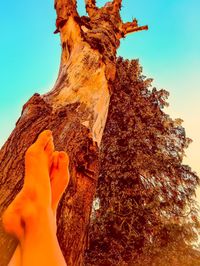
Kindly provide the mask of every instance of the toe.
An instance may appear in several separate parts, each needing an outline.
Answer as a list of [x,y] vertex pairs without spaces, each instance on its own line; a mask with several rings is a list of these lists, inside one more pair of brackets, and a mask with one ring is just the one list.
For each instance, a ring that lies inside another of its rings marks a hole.
[[59,152],[57,151],[56,150],[53,154],[53,159],[52,168],[56,168],[57,170],[58,166],[58,162]]
[[48,158],[49,170],[50,170],[53,160],[54,145],[53,140],[51,137],[50,139],[45,148],[45,150],[44,148],[46,154]]
[[59,170],[62,176],[63,180],[63,182],[64,180],[67,185],[69,181],[69,172],[68,168],[69,164],[69,158],[67,154],[68,153],[66,153],[62,151],[63,152],[59,152],[58,167]]
[[59,153],[58,168],[61,169],[65,170],[66,169],[67,171],[69,163],[69,158],[67,153],[63,151],[59,152]]
[[50,170],[50,180],[54,179],[57,171],[58,171],[58,161],[59,153],[60,152],[57,151],[53,152],[53,155],[52,162]]
[[59,202],[69,182],[69,170],[68,172],[69,159],[68,155],[64,152],[54,152],[55,155],[53,165],[56,167],[52,167],[51,181],[52,195],[52,208],[55,214]]
[[52,141],[53,142],[52,136],[52,132],[50,130],[46,130],[41,133],[40,134],[37,139],[35,143],[35,145],[37,145],[43,147],[45,149],[48,144]]
[[45,147],[45,151],[48,153],[53,153],[54,149],[54,145],[53,140],[51,137],[50,139]]

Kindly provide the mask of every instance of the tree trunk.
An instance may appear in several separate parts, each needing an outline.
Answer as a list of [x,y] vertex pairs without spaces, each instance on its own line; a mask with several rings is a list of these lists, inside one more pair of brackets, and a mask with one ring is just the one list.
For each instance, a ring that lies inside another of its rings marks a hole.
[[[60,32],[62,49],[61,62],[58,78],[54,87],[50,92],[44,95],[36,94],[24,105],[21,116],[17,122],[15,128],[0,152],[0,218],[4,211],[22,187],[24,172],[24,155],[26,150],[35,140],[40,132],[46,129],[52,129],[56,150],[63,150],[68,152],[70,159],[70,171],[71,179],[69,187],[63,197],[58,210],[58,239],[68,266],[76,266],[83,265],[83,256],[87,241],[87,234],[92,203],[98,178],[98,165],[99,149],[108,111],[112,82],[115,76],[116,51],[119,45],[119,39],[130,32],[147,29],[147,27],[138,27],[136,19],[130,23],[122,23],[119,13],[122,1],[118,0],[106,4],[102,9],[97,8],[94,0],[85,1],[89,17],[80,17],[76,11],[76,0],[55,0],[55,7],[57,14],[56,29],[55,33]],[[16,246],[16,240],[4,233],[0,220],[0,266],[6,266]]]

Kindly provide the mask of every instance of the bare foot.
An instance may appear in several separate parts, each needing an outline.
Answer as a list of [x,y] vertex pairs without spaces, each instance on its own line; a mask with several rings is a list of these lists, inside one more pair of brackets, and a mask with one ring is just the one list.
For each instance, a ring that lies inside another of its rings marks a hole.
[[[38,139],[38,141],[29,148],[26,154],[26,161],[25,165],[26,169],[25,180],[26,181],[22,190],[17,196],[12,204],[8,208],[4,215],[3,219],[5,230],[10,233],[16,236],[20,240],[20,244],[25,238],[25,228],[22,224],[22,217],[24,202],[27,202],[27,193],[30,193],[31,201],[31,204],[27,203],[26,208],[27,210],[27,204],[29,207],[29,212],[33,208],[33,204],[32,200],[34,200],[37,198],[32,186],[30,176],[31,178],[32,174],[35,181],[38,179],[39,176],[46,169],[37,170],[38,162],[36,161],[36,157],[42,162],[46,164],[43,160],[47,160],[38,156],[37,151],[38,149],[36,144],[42,144],[45,139],[44,132]],[[68,155],[64,152],[54,152],[52,156],[52,151],[54,148],[51,138],[45,148],[46,153],[47,151],[48,171],[48,176],[50,174],[51,196],[51,207],[53,215],[54,221],[55,226],[56,224],[56,213],[58,204],[69,182],[69,173],[68,169],[69,161]],[[10,265],[21,265],[21,248],[19,244],[13,255],[9,264]],[[56,225],[55,228],[56,231]]]
[[[50,171],[51,198],[51,207],[53,211],[55,217],[58,204],[69,182],[69,170],[68,172],[69,159],[68,155],[64,152],[57,152],[57,151],[52,154],[54,148],[53,143],[50,132],[45,131],[40,134],[37,141],[27,150],[25,161],[25,179],[24,186],[20,193],[16,196],[15,200],[11,203],[4,214],[3,219],[4,227],[7,232],[14,235],[19,239],[23,238],[24,232],[24,228],[22,224],[22,208],[25,202],[29,201],[31,198],[31,204],[28,204],[30,210],[31,209],[33,200],[36,200],[36,192],[34,188],[35,186],[37,187],[37,183],[45,180],[38,177],[44,174],[46,178],[47,167],[41,169],[40,166],[42,164],[47,166]],[[40,148],[42,149],[43,153],[38,155]],[[49,171],[48,172],[48,177],[47,184],[49,184]],[[37,196],[37,202],[39,199],[37,194]],[[44,150],[46,154],[44,156]],[[34,186],[34,181],[36,183]]]
[[51,191],[49,173],[53,158],[54,147],[52,133],[48,130],[44,130],[39,136],[35,143],[29,147],[25,155],[25,174],[23,191],[27,193],[29,198],[40,204],[44,205],[44,207],[51,207]]
[[51,208],[51,187],[49,175],[50,166],[51,166],[53,158],[53,152],[54,148],[52,135],[51,131],[47,130],[42,132],[39,136],[37,140],[27,151],[25,157],[25,172],[24,185],[21,191],[14,200],[9,206],[5,212],[3,216],[3,221],[4,227],[7,232],[16,236],[19,240],[23,238],[24,232],[24,225],[26,218],[38,215],[37,211],[42,208],[49,209]]

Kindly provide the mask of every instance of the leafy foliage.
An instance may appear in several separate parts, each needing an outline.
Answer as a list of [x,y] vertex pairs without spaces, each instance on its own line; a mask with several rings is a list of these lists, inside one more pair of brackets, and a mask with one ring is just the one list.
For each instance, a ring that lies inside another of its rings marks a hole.
[[89,249],[86,255],[86,265],[109,265],[122,265],[189,266],[200,265],[200,252],[194,249],[192,245],[197,239],[199,230],[198,211],[194,198],[196,188],[200,180],[190,167],[182,164],[185,148],[187,148],[191,140],[186,137],[184,129],[181,125],[182,119],[173,120],[163,110],[167,103],[168,92],[151,87],[152,80],[142,75],[142,70],[137,59],[130,61],[119,58],[117,62],[117,75],[114,83],[109,113],[101,150],[101,168],[96,198],[100,199],[100,208],[93,212],[89,237]]

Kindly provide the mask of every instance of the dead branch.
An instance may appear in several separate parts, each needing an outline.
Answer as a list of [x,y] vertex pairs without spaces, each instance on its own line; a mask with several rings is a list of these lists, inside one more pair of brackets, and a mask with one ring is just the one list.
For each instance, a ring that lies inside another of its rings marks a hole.
[[96,0],[85,0],[86,10],[88,14],[90,17],[94,15],[98,9],[96,5]]
[[114,12],[119,12],[121,10],[122,0],[113,0],[113,4],[112,2],[113,6],[113,12],[116,13]]
[[57,15],[56,24],[56,31],[53,33],[57,33],[61,31],[60,30],[65,24],[70,16],[75,17],[79,17],[77,10],[77,4],[76,0],[55,0],[54,9],[55,7]]
[[138,23],[136,19],[135,18],[132,22],[128,22],[123,24],[122,27],[122,37],[125,37],[127,34],[135,32],[144,30],[148,30],[148,26],[147,25],[143,26],[138,26]]

